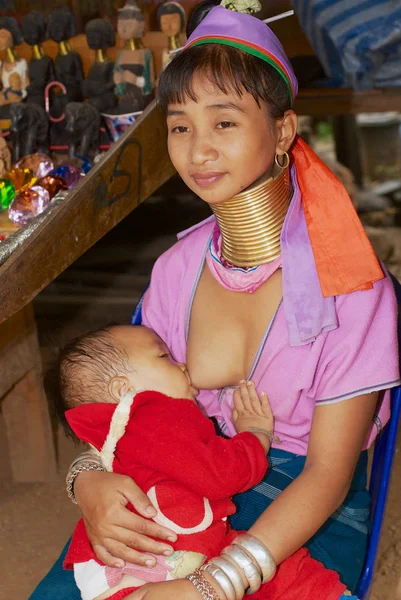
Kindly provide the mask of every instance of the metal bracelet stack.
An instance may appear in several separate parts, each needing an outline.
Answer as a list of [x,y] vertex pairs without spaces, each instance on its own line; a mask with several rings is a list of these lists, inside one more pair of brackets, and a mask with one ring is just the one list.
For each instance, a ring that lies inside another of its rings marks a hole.
[[83,472],[92,471],[101,471],[105,472],[106,470],[99,459],[93,458],[95,459],[83,460],[75,463],[75,466],[72,466],[69,471],[66,478],[66,488],[67,494],[69,498],[73,503],[77,504],[75,497],[73,488],[75,480],[78,475]]
[[191,574],[186,577],[195,587],[199,591],[201,595],[204,600],[220,600],[220,597],[214,589],[208,582],[205,578],[201,570],[197,569],[194,573]]
[[[275,576],[276,566],[273,557],[265,545],[254,537],[248,534],[240,534],[231,545],[223,549],[220,557],[215,558],[200,568],[214,578],[226,595],[224,600],[242,600],[245,593],[250,594],[256,593],[262,584],[271,580]],[[247,585],[243,584],[245,578]]]

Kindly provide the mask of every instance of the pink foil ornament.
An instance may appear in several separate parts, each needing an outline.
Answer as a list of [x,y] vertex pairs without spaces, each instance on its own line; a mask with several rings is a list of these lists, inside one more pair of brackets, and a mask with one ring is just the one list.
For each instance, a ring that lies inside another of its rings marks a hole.
[[69,189],[73,188],[80,181],[83,174],[82,170],[78,166],[71,164],[65,164],[63,163],[57,167],[52,170],[48,175],[60,177],[65,180],[67,184]]
[[28,155],[21,159],[16,165],[17,168],[27,168],[32,170],[37,178],[43,177],[49,173],[54,167],[54,164],[50,157],[42,153],[37,153]]
[[48,191],[44,188],[40,186],[34,186],[17,194],[14,199],[9,208],[9,219],[19,226],[25,225],[35,217],[43,212],[50,203],[50,196]]

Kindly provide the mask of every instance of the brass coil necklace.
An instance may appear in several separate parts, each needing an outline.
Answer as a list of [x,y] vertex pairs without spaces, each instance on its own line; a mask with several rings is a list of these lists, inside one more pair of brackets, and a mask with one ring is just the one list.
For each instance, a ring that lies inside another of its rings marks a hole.
[[233,265],[244,268],[257,266],[271,262],[280,256],[280,238],[283,225],[293,193],[291,184],[289,167],[287,167],[276,177],[270,177],[240,193],[230,200],[211,206],[222,235],[222,255],[224,259]]

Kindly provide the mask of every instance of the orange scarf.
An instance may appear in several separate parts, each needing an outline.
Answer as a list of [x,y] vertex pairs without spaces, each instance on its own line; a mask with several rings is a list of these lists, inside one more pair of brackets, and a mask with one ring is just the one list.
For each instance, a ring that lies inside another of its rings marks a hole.
[[354,291],[371,289],[373,283],[384,277],[381,267],[348,194],[343,185],[324,163],[298,135],[291,152],[301,193],[307,227],[322,291],[324,297],[346,294]]

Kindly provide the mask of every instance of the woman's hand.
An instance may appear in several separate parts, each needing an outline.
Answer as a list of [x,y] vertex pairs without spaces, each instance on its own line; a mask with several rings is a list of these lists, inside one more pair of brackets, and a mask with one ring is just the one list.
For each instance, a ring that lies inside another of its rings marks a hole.
[[146,584],[125,598],[127,600],[198,600],[201,596],[192,583],[184,579],[179,580],[150,584]]
[[[155,566],[155,557],[148,553],[169,555],[173,553],[173,547],[155,541],[148,536],[173,542],[178,538],[175,533],[149,520],[156,515],[156,511],[146,496],[130,477],[113,473],[82,472],[76,479],[74,486],[74,494],[83,515],[89,539],[99,560],[108,566],[123,567],[125,561],[142,565]],[[126,506],[130,502],[139,514],[132,513]]]

